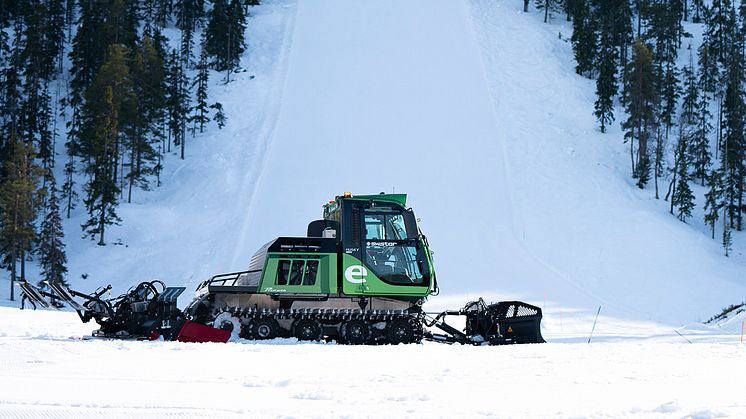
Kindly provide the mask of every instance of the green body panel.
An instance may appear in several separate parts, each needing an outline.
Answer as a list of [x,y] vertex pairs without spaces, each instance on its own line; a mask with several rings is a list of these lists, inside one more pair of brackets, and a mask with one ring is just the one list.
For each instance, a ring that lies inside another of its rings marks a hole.
[[415,285],[396,285],[387,283],[378,278],[372,270],[367,268],[359,259],[347,254],[342,254],[342,268],[341,277],[343,294],[348,295],[393,296],[404,296],[423,297],[429,295],[430,291],[429,284],[419,286]]
[[[259,289],[259,293],[323,294],[337,293],[337,253],[268,253]],[[281,261],[290,261],[291,267],[303,262],[302,275],[299,285],[291,285],[289,281],[281,282],[278,273]],[[306,278],[309,273],[307,266],[318,261],[318,267],[313,284],[304,284]]]

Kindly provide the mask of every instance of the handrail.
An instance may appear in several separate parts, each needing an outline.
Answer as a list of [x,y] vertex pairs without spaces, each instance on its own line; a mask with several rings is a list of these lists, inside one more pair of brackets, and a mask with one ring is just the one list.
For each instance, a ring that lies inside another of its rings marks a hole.
[[[256,270],[251,270],[236,272],[215,275],[209,279],[204,281],[197,286],[196,291],[198,291],[207,286],[212,285],[231,286],[235,286],[235,283],[242,275],[251,273],[262,272],[262,269]],[[226,283],[232,280],[234,281],[228,285]]]

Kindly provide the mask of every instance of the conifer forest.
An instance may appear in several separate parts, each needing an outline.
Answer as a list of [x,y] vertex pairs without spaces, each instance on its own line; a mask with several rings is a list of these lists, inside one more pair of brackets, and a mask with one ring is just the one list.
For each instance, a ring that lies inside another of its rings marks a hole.
[[[117,210],[120,203],[132,201],[133,190],[149,190],[161,186],[160,174],[164,158],[184,158],[189,139],[212,124],[218,129],[227,123],[222,105],[207,96],[210,73],[228,83],[246,46],[244,35],[250,8],[259,1],[221,0],[1,0],[0,5],[0,255],[11,278],[11,300],[15,278],[24,279],[27,262],[38,263],[44,280],[65,280],[67,258],[62,220],[81,205],[89,216],[79,232],[102,246],[107,244],[107,226],[124,223]],[[162,33],[168,28],[178,35],[170,39]]]

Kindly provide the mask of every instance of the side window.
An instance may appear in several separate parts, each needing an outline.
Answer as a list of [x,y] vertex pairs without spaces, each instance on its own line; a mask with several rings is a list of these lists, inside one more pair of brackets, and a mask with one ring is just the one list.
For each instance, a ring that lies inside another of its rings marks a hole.
[[406,228],[404,222],[404,218],[400,213],[395,215],[387,216],[386,219],[386,235],[388,240],[402,240],[407,238]]
[[319,262],[315,260],[310,260],[306,262],[306,267],[303,281],[303,285],[315,285]]
[[292,267],[290,275],[289,284],[287,285],[301,285],[302,273],[303,275],[304,261],[302,260],[296,260],[292,262]]
[[366,240],[381,240],[385,239],[385,216],[376,214],[366,214],[365,217]]
[[407,238],[407,233],[403,214],[365,214],[365,218],[366,240],[389,240],[387,241],[403,240]]
[[290,269],[290,260],[280,260],[278,265],[277,278],[277,285],[287,285],[288,281],[288,276]]
[[292,260],[286,259],[281,259],[278,263],[276,285],[305,286],[314,286],[316,282],[319,266],[319,260],[296,259]]

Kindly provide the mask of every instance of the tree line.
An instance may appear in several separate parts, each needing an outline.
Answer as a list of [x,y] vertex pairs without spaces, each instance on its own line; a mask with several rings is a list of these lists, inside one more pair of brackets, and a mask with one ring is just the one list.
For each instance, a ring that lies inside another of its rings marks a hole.
[[[540,0],[535,4],[544,11],[545,22],[554,13],[561,13],[573,25],[571,41],[578,74],[596,80],[596,99],[593,110],[602,133],[615,121],[616,102],[625,111],[620,115],[624,141],[628,145],[631,175],[640,189],[652,186],[657,200],[662,196],[669,204],[669,211],[682,221],[690,219],[696,204],[692,185],[696,183],[706,190],[703,203],[704,221],[709,227],[713,239],[719,235],[726,257],[732,249],[732,230],[741,231],[744,227],[744,189],[746,178],[746,74],[744,70],[746,45],[746,2],[737,3],[732,0],[713,0],[709,4],[698,0]],[[683,22],[702,24],[703,34],[701,43],[694,45],[692,35],[685,30]],[[680,68],[676,61],[686,61]]]
[[[123,223],[117,211],[120,202],[131,202],[134,189],[148,190],[161,185],[162,162],[173,150],[184,160],[188,138],[204,131],[213,120],[220,129],[227,123],[222,104],[208,100],[208,82],[212,70],[225,72],[224,82],[228,82],[246,48],[245,34],[249,9],[259,0],[5,0],[0,3],[0,252],[2,267],[10,271],[12,300],[15,279],[25,280],[26,261],[34,260],[40,264],[43,280],[64,281],[67,270],[62,217],[70,218],[72,210],[82,203],[88,217],[81,227],[83,235],[105,246],[107,227]],[[164,32],[165,28],[177,28],[178,46],[172,48]]]

